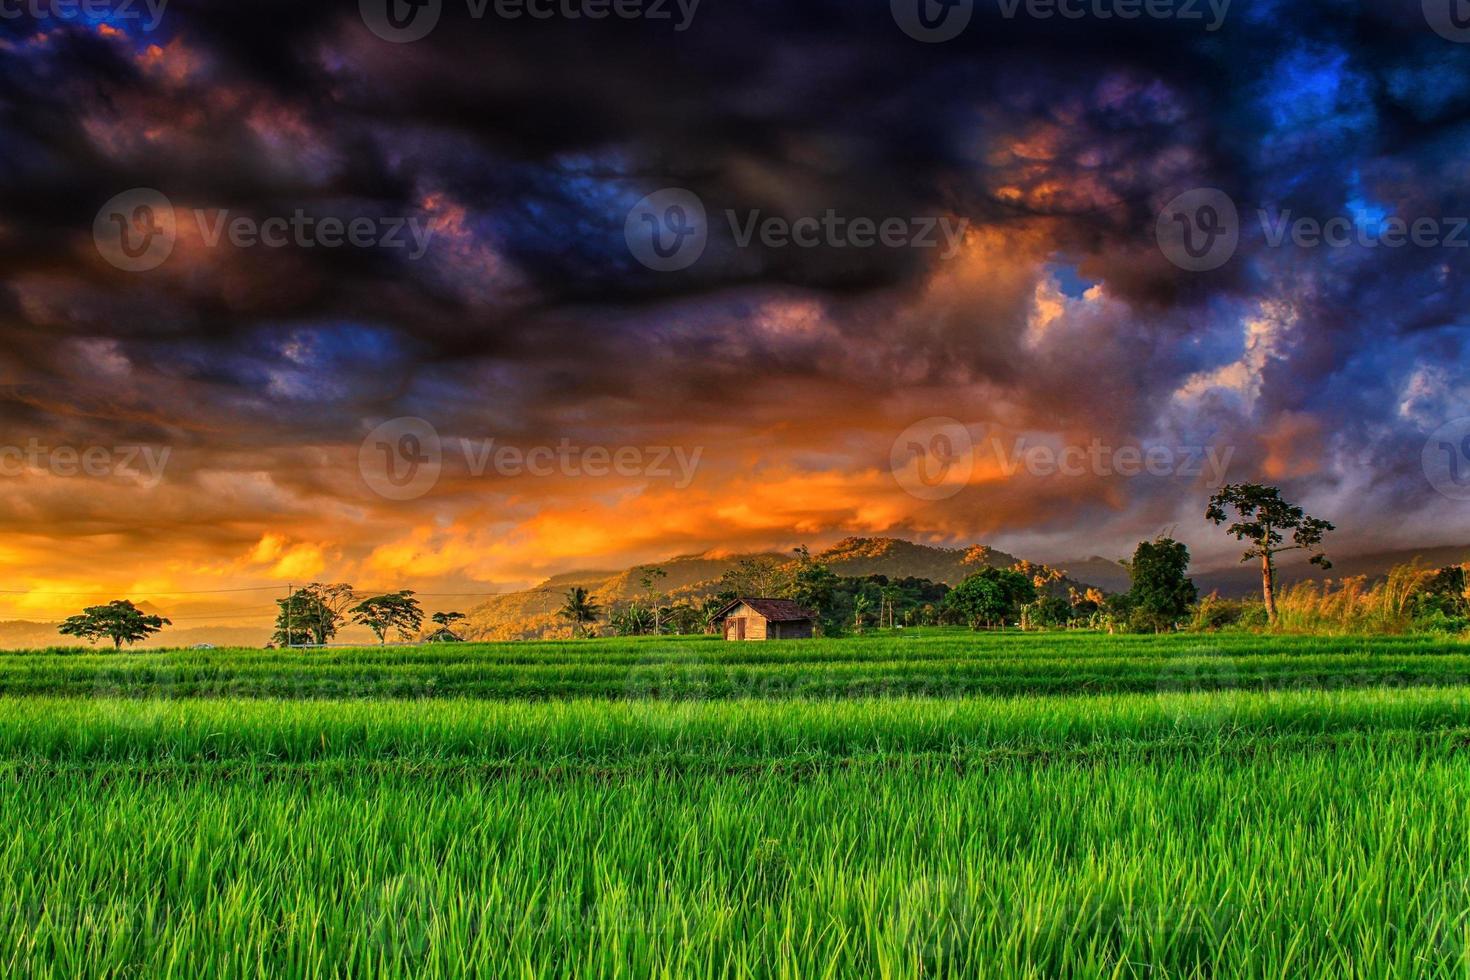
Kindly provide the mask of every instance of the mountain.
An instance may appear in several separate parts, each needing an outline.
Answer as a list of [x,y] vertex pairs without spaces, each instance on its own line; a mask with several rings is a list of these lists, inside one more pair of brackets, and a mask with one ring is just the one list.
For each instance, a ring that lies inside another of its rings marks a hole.
[[[551,577],[532,589],[495,597],[469,610],[463,633],[470,639],[524,639],[567,635],[568,627],[556,616],[568,588],[585,587],[604,606],[643,597],[642,566],[625,569],[572,571]],[[984,546],[948,548],[885,537],[852,537],[813,555],[845,578],[884,575],[892,578],[917,577],[955,585],[982,566],[1011,567],[1019,558]],[[220,646],[263,646],[270,636],[269,618],[257,610],[240,614],[257,622],[257,626],[230,625],[224,608],[162,610],[145,601],[139,608],[176,617],[177,625],[139,644],[138,648],[185,647],[204,642]],[[1381,577],[1394,565],[1419,560],[1433,568],[1470,561],[1470,545],[1400,550],[1334,558],[1334,568],[1325,571],[1288,555],[1279,575],[1282,583],[1354,576]],[[744,561],[761,560],[777,565],[793,561],[791,554],[711,552],[680,556],[655,565],[666,573],[656,587],[673,600],[699,601],[717,592],[721,577]],[[1052,588],[1062,595],[1071,587],[1094,586],[1111,593],[1129,588],[1128,572],[1119,562],[1097,556],[1050,564],[1068,576]],[[1227,596],[1256,596],[1260,587],[1258,566],[1253,563],[1190,571],[1202,594],[1218,591]],[[56,633],[57,622],[0,621],[0,648],[37,648],[68,642]],[[372,636],[357,626],[339,636],[339,642],[372,642]],[[202,619],[214,620],[208,625],[192,625]]]
[[[1434,569],[1470,561],[1470,545],[1459,545],[1398,550],[1343,557],[1332,557],[1333,567],[1325,569],[1309,564],[1298,555],[1288,554],[1278,565],[1278,583],[1285,585],[1306,581],[1337,580],[1364,575],[1371,580],[1384,576],[1393,566],[1417,561]],[[1191,575],[1203,596],[1217,590],[1221,595],[1234,597],[1259,595],[1261,588],[1260,566],[1257,560],[1245,563],[1206,570]]]
[[[643,565],[617,572],[586,571],[559,575],[526,592],[495,597],[469,611],[464,633],[474,639],[520,639],[567,634],[568,626],[555,615],[564,602],[564,593],[575,585],[588,589],[595,601],[604,606],[638,598],[647,594],[640,581]],[[984,546],[948,548],[883,537],[851,537],[813,555],[842,577],[884,575],[893,578],[916,577],[955,585],[984,565],[1009,569],[1019,558]],[[709,552],[701,555],[687,555],[651,565],[667,573],[655,587],[674,600],[683,599],[696,602],[717,593],[721,577],[744,561],[763,560],[784,564],[794,560],[790,554]],[[1073,574],[1054,587],[1062,595],[1070,585],[1081,589],[1091,582]]]
[[1131,586],[1131,580],[1127,568],[1118,561],[1094,555],[1087,558],[1054,563],[1054,567],[1065,570],[1068,576],[1101,589],[1106,592],[1126,592]]
[[1009,567],[1019,561],[1014,556],[981,546],[964,549],[939,547],[920,544],[901,539],[881,537],[874,538],[854,537],[843,540],[814,556],[828,565],[834,573],[847,577],[860,577],[877,574],[887,575],[891,578],[916,577],[954,585],[983,566]]

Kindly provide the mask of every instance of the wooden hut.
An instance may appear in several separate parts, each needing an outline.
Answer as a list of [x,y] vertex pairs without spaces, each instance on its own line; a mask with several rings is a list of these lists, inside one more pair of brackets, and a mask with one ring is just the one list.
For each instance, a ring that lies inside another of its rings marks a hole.
[[740,598],[731,602],[716,615],[715,622],[721,625],[726,641],[756,641],[790,639],[809,639],[813,637],[816,614],[791,600],[764,598]]

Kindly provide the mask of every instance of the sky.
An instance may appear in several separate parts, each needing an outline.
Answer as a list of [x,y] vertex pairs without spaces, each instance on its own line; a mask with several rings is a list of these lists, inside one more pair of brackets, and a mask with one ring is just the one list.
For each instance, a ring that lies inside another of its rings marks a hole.
[[1240,547],[1202,519],[1207,497],[1222,482],[1266,481],[1337,527],[1328,553],[1470,543],[1470,281],[1470,35],[1437,0],[1374,3],[1169,0],[702,0],[363,0],[359,3],[2,0],[0,36],[0,618],[52,618],[87,600],[345,579],[359,586],[486,593],[527,587],[556,572],[881,534],[950,545],[982,543],[1038,560],[1120,555],[1161,532],[1186,540],[1200,565],[1234,562]]

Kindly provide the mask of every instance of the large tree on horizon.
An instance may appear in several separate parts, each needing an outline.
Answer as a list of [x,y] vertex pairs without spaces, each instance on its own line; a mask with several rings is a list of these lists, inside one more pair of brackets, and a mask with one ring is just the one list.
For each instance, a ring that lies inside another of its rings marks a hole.
[[399,592],[370,597],[349,610],[354,622],[369,627],[378,638],[381,646],[386,642],[386,634],[391,629],[396,631],[402,639],[406,640],[421,629],[423,616],[421,607],[412,590],[404,590]]
[[[1331,567],[1320,545],[1326,532],[1335,530],[1335,525],[1330,522],[1305,515],[1302,508],[1282,499],[1279,488],[1255,484],[1231,484],[1223,487],[1212,496],[1206,510],[1206,518],[1218,526],[1231,518],[1227,510],[1234,510],[1238,519],[1227,528],[1227,532],[1251,545],[1243,554],[1242,563],[1260,558],[1263,596],[1268,619],[1274,623],[1277,617],[1275,594],[1276,555],[1291,550],[1307,550],[1311,552],[1308,561],[1325,569]],[[1291,544],[1285,544],[1285,532],[1291,532]]]
[[325,584],[311,583],[294,591],[285,599],[276,600],[279,610],[272,641],[283,646],[314,644],[320,646],[329,642],[338,632],[345,612],[353,597],[352,585],[344,583]]
[[115,650],[125,642],[131,645],[172,624],[168,618],[145,613],[128,600],[115,600],[107,604],[85,608],[82,614],[69,617],[57,628],[59,633],[85,639],[94,644],[103,636],[113,640]]

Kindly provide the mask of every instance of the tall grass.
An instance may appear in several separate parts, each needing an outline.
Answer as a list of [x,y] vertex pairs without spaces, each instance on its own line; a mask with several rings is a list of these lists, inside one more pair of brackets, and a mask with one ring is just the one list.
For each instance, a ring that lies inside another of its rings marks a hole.
[[[0,655],[0,789],[0,977],[1046,977],[1470,977],[1470,661],[1463,643],[1419,637],[1133,637],[938,635],[760,645],[615,641],[388,650]],[[918,686],[944,697],[902,697]]]
[[214,650],[122,653],[0,654],[0,695],[57,695],[73,697],[358,698],[575,698],[640,699],[829,698],[1138,692],[1178,689],[1345,687],[1470,684],[1470,645],[1450,637],[1373,638],[1233,634],[1150,636],[980,634],[956,632],[741,645],[711,640],[660,642],[608,639],[559,644],[454,644],[444,648],[352,649],[321,651]]
[[1366,576],[1349,577],[1333,581],[1298,583],[1282,589],[1278,601],[1277,630],[1306,633],[1401,634],[1413,629],[1413,598],[1436,571],[1411,562],[1394,566],[1385,578],[1370,584]]
[[676,774],[648,766],[512,777],[498,771],[352,767],[307,774],[265,763],[228,769],[9,768],[0,778],[0,976],[821,977],[825,976],[1464,977],[1470,868],[1470,761],[1456,739],[1305,742],[1259,729],[1249,752],[1131,752],[1101,760],[1067,754],[1002,765],[897,765],[804,772],[783,767]]

